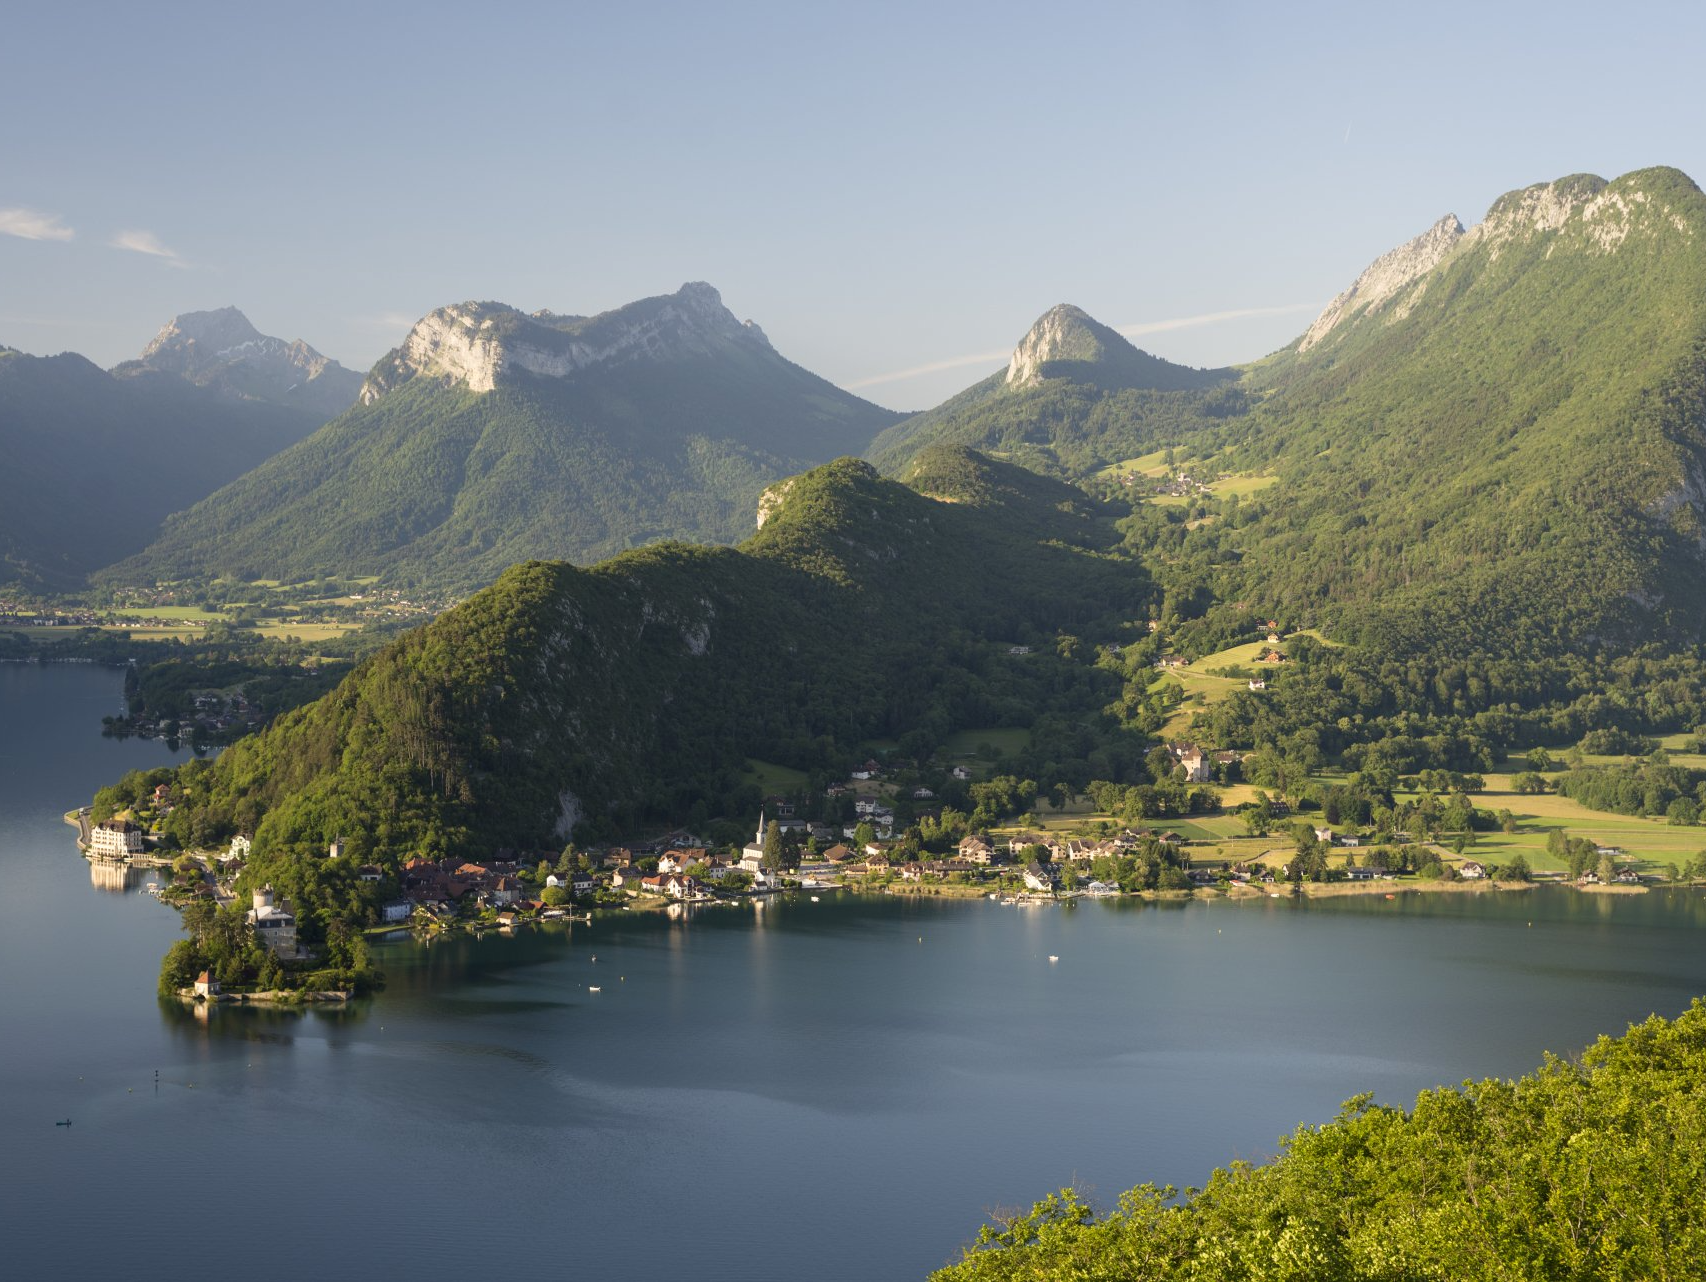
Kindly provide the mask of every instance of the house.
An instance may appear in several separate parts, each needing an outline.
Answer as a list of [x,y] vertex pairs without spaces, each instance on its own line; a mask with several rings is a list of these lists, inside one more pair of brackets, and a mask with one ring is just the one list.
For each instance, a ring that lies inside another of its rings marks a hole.
[[832,864],[843,864],[854,858],[854,852],[849,846],[839,843],[830,847],[822,853],[822,859],[826,862]]
[[1377,875],[1377,870],[1370,867],[1350,867],[1345,870],[1347,880],[1360,882],[1374,880]]
[[612,879],[612,884],[618,888],[633,890],[639,888],[644,876],[639,870],[631,865],[625,865],[615,868]]
[[950,772],[951,776],[956,780],[961,781],[968,781],[971,777],[971,773],[968,768],[962,765],[955,765]]
[[1625,867],[1617,871],[1615,875],[1615,881],[1622,884],[1640,884],[1641,880],[1640,874],[1632,868]]
[[1335,841],[1335,835],[1331,827],[1313,827],[1313,833],[1316,841],[1323,845],[1333,845]]
[[1464,879],[1480,879],[1486,877],[1486,868],[1477,861],[1465,861],[1458,866],[1458,875]]
[[505,907],[515,904],[521,897],[521,885],[516,879],[506,876],[501,876],[496,879],[488,893],[488,902],[495,907]]
[[921,881],[924,874],[924,866],[915,860],[901,865],[899,872],[904,881]]
[[1024,881],[1028,890],[1041,892],[1045,891],[1052,892],[1054,888],[1054,883],[1051,871],[1043,867],[1040,863],[1034,861],[1027,865],[1023,872]]
[[91,831],[90,852],[97,856],[120,858],[143,852],[143,831],[140,826],[128,820],[107,820],[95,825]]
[[985,835],[968,835],[959,842],[958,850],[960,858],[976,865],[989,865],[995,861],[995,850]]
[[1265,691],[1267,687],[1267,683],[1265,679],[1258,678],[1247,681],[1248,690],[1252,691]]
[[297,921],[287,900],[275,900],[274,892],[270,884],[253,891],[252,907],[246,916],[257,940],[277,957],[291,959],[297,957]]
[[211,975],[209,971],[203,970],[194,981],[193,991],[196,998],[205,1000],[215,998],[219,995],[221,990],[219,981]]
[[341,858],[346,852],[347,844],[345,838],[339,837],[330,842],[328,848],[328,858],[333,859]]
[[1014,657],[1020,657],[1028,655],[1032,653],[1032,647],[1025,645],[1013,645],[1008,647],[1007,654]]
[[664,885],[665,893],[672,899],[689,901],[703,897],[706,893],[697,878],[684,874],[669,876]]
[[1187,782],[1200,783],[1209,781],[1212,773],[1207,755],[1196,745],[1188,743],[1172,744],[1171,751],[1177,763],[1185,772]]
[[1287,663],[1287,657],[1284,653],[1277,650],[1266,650],[1258,657],[1257,662],[1265,664],[1277,665]]
[[382,906],[380,910],[382,923],[389,924],[405,922],[410,918],[414,907],[407,899],[388,902]]
[[911,794],[914,800],[925,800],[932,799],[936,796],[930,788],[923,786],[914,788]]
[[1345,847],[1360,847],[1360,837],[1355,835],[1345,835],[1339,839],[1339,844]]
[[590,893],[595,890],[597,883],[595,876],[589,871],[578,870],[568,876],[568,889],[572,895],[578,896]]
[[383,879],[383,871],[378,865],[369,864],[361,866],[358,870],[358,880],[367,883],[377,883]]
[[657,871],[666,874],[673,874],[685,872],[688,862],[685,852],[670,849],[658,858]]

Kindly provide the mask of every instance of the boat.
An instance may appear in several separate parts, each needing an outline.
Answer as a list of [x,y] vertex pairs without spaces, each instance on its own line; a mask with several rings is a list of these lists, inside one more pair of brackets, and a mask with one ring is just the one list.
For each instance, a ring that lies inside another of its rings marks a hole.
[[601,986],[589,986],[588,991],[592,993],[597,993],[601,992]]
[[1058,955],[1050,954],[1047,959],[1051,964],[1058,963],[1059,959]]
[[819,896],[814,895],[810,897],[810,901],[814,903],[820,902]]
[[54,1125],[61,1127],[69,1127],[73,1124],[69,1118],[61,1121],[56,1121]]

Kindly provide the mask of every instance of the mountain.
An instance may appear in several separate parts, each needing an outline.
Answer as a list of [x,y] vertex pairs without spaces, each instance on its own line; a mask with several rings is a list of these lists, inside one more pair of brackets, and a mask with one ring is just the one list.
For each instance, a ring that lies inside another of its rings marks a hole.
[[1369,267],[1294,344],[1245,373],[1255,408],[1213,468],[1267,473],[1273,483],[1190,535],[1187,545],[1223,598],[1249,599],[1289,619],[1333,623],[1340,635],[1406,648],[1422,637],[1452,645],[1519,648],[1694,641],[1706,625],[1706,196],[1678,170],[1649,168],[1615,180],[1578,175],[1508,193],[1467,231],[1451,215]]
[[586,562],[665,537],[727,543],[750,533],[757,496],[768,484],[820,462],[861,449],[897,416],[841,390],[778,355],[757,325],[736,320],[710,285],[693,285],[592,317],[530,313],[488,301],[441,308],[421,320],[399,347],[378,362],[361,387],[358,404],[305,441],[171,521],[159,543],[112,573],[127,581],[227,573],[248,578],[298,578],[324,572],[383,574],[393,581],[460,590],[490,583],[510,564],[538,557]]
[[1146,353],[1075,306],[1058,305],[1042,316],[1015,348],[1008,366],[933,409],[907,418],[880,434],[866,455],[886,472],[898,473],[917,452],[933,444],[958,444],[1001,454],[1040,472],[1071,478],[1153,449],[1158,440],[1181,437],[1242,412],[1246,407],[1233,370],[1200,370],[1175,364]]
[[[569,834],[614,836],[645,820],[724,814],[749,755],[808,767],[838,760],[866,737],[923,735],[926,748],[959,727],[986,724],[1011,702],[1028,719],[1062,697],[1060,672],[1043,655],[1026,665],[1006,656],[1011,638],[1074,629],[1092,635],[1144,608],[1149,587],[1139,567],[1111,552],[1118,539],[1109,519],[1071,488],[962,450],[941,449],[919,463],[933,498],[845,458],[793,479],[767,496],[763,526],[737,549],[660,543],[585,569],[536,561],[510,568],[497,583],[373,657],[330,694],[181,775],[185,832],[251,831],[277,885],[306,876],[328,837],[344,834],[356,854],[392,863],[411,852],[558,847]],[[1119,688],[1115,678],[1090,667],[1080,678],[1088,718]]]
[[158,534],[162,518],[199,500],[312,431],[319,419],[303,410],[259,402],[239,402],[211,388],[198,387],[178,376],[140,367],[117,376],[72,353],[41,358],[0,347],[0,443],[4,444],[5,466],[0,468],[0,581],[56,590],[75,589],[89,571],[140,550]]
[[200,386],[211,387],[239,399],[260,401],[299,409],[324,422],[352,406],[363,378],[299,340],[291,342],[261,334],[236,307],[225,307],[218,310],[186,313],[166,324],[135,361],[121,363],[114,372],[122,376],[143,369],[178,375]]

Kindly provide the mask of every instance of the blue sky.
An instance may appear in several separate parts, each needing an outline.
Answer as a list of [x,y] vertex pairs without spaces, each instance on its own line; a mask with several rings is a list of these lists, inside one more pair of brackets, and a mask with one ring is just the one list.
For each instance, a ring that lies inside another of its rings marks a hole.
[[12,6],[0,60],[0,342],[38,353],[77,350],[106,365],[135,354],[171,314],[235,302],[260,327],[365,369],[430,308],[471,297],[589,313],[703,278],[791,358],[886,405],[920,408],[976,381],[1051,304],[1073,301],[1159,355],[1200,365],[1253,359],[1287,342],[1368,261],[1452,211],[1471,224],[1502,191],[1568,174],[1672,164],[1706,181],[1706,96],[1698,69],[1706,12],[1686,4],[1512,4],[1472,7],[1280,4],[936,5],[78,4]]

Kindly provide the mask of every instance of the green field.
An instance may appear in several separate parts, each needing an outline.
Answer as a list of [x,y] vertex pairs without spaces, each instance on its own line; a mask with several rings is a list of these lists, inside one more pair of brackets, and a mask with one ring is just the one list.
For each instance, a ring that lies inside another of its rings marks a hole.
[[751,776],[765,795],[785,795],[799,791],[807,785],[808,777],[805,772],[773,763],[748,758],[746,774]]
[[987,745],[998,750],[1007,757],[1023,750],[1030,744],[1030,730],[1023,728],[996,728],[992,727],[963,730],[950,735],[943,743],[941,751],[953,758],[973,758],[978,756],[980,747]]
[[1149,688],[1153,690],[1163,683],[1171,682],[1182,688],[1184,700],[1162,729],[1163,738],[1177,738],[1187,733],[1192,719],[1198,712],[1208,709],[1238,690],[1247,689],[1247,677],[1232,678],[1212,675],[1211,668],[1241,667],[1261,671],[1255,660],[1266,649],[1284,650],[1284,644],[1272,645],[1262,640],[1228,648],[1203,657],[1183,667],[1165,670]]

